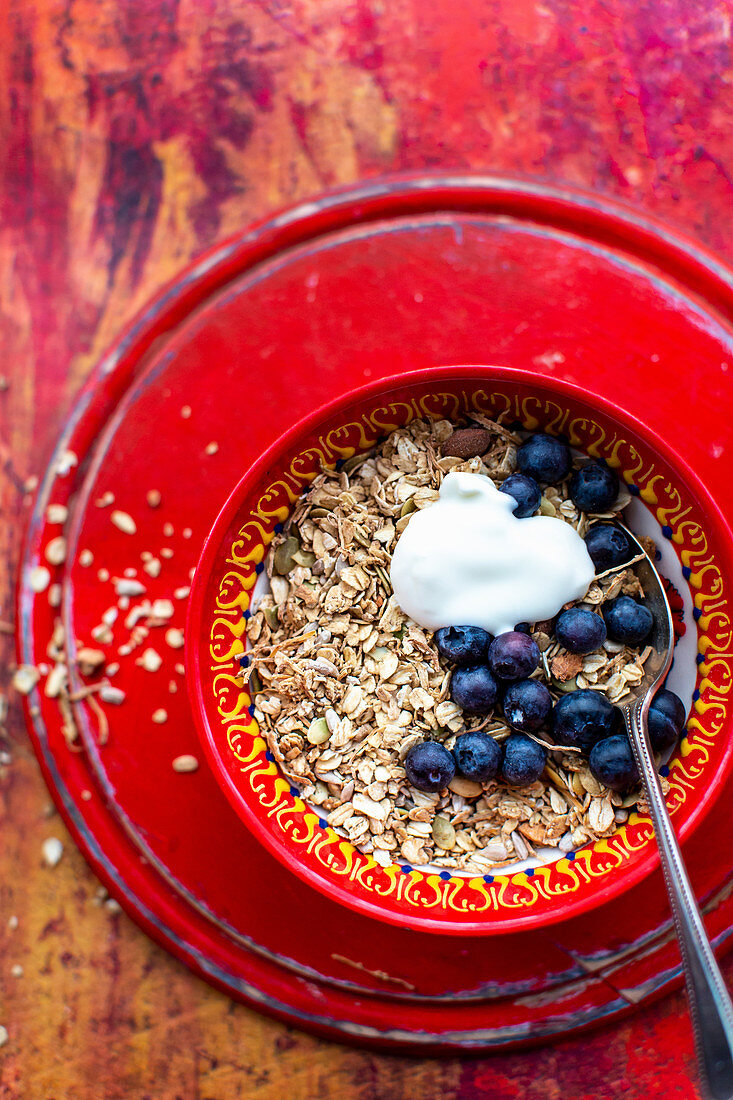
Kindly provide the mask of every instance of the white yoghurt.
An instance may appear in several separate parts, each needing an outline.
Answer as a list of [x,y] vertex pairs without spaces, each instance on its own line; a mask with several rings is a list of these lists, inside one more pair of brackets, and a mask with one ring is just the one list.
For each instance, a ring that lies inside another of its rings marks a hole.
[[390,575],[397,603],[406,614],[426,629],[466,625],[480,626],[494,635],[513,630],[518,622],[535,622],[553,617],[567,602],[583,598],[596,572],[583,540],[564,520],[542,516],[519,519],[511,514],[517,503],[509,494],[500,492],[489,478],[478,473],[449,473],[443,481],[437,502],[413,514],[393,553]]

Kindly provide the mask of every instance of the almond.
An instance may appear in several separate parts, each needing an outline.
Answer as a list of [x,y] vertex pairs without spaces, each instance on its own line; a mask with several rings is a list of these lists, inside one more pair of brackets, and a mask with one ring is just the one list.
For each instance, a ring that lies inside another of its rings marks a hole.
[[481,428],[468,428],[455,431],[442,445],[441,449],[443,456],[467,459],[482,455],[489,449],[491,442],[491,435],[488,430]]

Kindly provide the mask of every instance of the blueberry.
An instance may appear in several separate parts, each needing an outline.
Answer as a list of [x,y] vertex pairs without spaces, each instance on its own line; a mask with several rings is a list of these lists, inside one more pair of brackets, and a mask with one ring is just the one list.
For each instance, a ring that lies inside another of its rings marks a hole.
[[589,689],[579,689],[563,696],[554,706],[552,717],[553,733],[558,744],[577,748],[587,754],[596,742],[611,735],[616,725],[617,711],[603,694]]
[[476,714],[486,714],[490,712],[498,696],[498,685],[489,668],[483,665],[456,669],[451,678],[451,698],[463,709]]
[[436,631],[435,638],[439,651],[445,659],[457,665],[478,664],[486,659],[488,646],[492,639],[491,635],[480,627],[470,626],[445,627]]
[[604,620],[598,615],[586,608],[571,608],[561,613],[556,623],[555,630],[556,638],[565,649],[574,654],[588,654],[599,648],[607,638],[607,632]]
[[682,732],[686,721],[686,709],[680,698],[670,690],[664,688],[659,690],[652,700],[650,709],[658,710],[666,714],[673,722],[678,732]]
[[651,632],[654,624],[652,613],[644,606],[629,596],[622,595],[603,606],[603,615],[607,628],[609,639],[631,646],[637,646],[644,642]]
[[573,502],[580,511],[598,513],[607,512],[616,500],[620,486],[616,474],[603,463],[591,462],[574,472],[569,483],[569,493]]
[[457,770],[466,778],[476,782],[484,782],[494,778],[497,774],[500,766],[502,753],[500,745],[494,738],[482,731],[469,731],[459,736],[456,740],[453,754]]
[[608,569],[617,567],[627,561],[633,556],[631,546],[627,536],[623,530],[611,524],[595,524],[588,531],[585,537],[586,548],[598,574]]
[[525,518],[530,516],[538,509],[542,495],[540,487],[533,478],[520,473],[515,473],[508,476],[500,487],[500,491],[509,494],[516,502],[516,506],[513,510],[513,515],[519,518]]
[[552,698],[546,686],[538,680],[527,679],[514,683],[506,691],[503,703],[503,711],[509,725],[518,731],[533,732],[540,728],[550,714],[552,707]]
[[530,624],[526,622],[522,622],[515,625],[514,631],[520,633],[529,635],[531,631]]
[[438,791],[448,786],[455,774],[455,765],[452,755],[442,744],[432,741],[424,741],[413,746],[407,754],[404,764],[409,782],[419,790],[429,792]]
[[653,698],[648,714],[648,729],[653,750],[657,753],[664,753],[676,743],[681,732],[684,727],[686,715],[684,706],[679,698],[673,692],[663,689]]
[[519,448],[517,454],[517,462],[520,472],[544,484],[561,482],[567,475],[571,465],[571,459],[568,447],[559,440],[543,433],[537,433],[530,436]]
[[539,744],[523,733],[512,733],[504,743],[504,747],[501,773],[504,780],[511,785],[520,786],[530,785],[540,777],[544,769],[547,757],[547,751]]
[[540,662],[540,651],[535,641],[527,634],[515,631],[504,633],[496,637],[491,643],[488,650],[488,664],[495,675],[501,679],[510,680],[524,679],[530,676]]
[[623,735],[613,735],[597,742],[590,752],[589,761],[590,770],[598,782],[616,791],[623,791],[639,782],[639,773],[631,746],[627,737]]

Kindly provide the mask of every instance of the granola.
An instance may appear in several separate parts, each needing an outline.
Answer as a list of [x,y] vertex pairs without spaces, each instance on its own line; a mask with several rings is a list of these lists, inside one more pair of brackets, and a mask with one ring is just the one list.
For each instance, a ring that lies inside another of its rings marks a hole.
[[[454,432],[452,423],[417,421],[395,431],[370,453],[353,456],[338,470],[324,469],[294,509],[266,559],[270,591],[261,598],[248,624],[248,677],[258,723],[281,770],[337,830],[383,866],[397,861],[481,874],[524,858],[552,858],[547,849],[568,851],[613,833],[636,800],[600,786],[578,753],[537,737],[551,752],[542,779],[518,791],[495,780],[481,785],[456,775],[445,793],[422,793],[408,784],[402,761],[412,746],[428,737],[451,749],[459,732],[483,728],[500,742],[512,732],[500,716],[472,717],[449,699],[450,666],[441,658],[431,635],[399,610],[389,582],[391,554],[412,513],[432,504],[448,471],[484,473],[498,484],[514,470],[520,437],[501,423],[477,416],[469,430],[489,432],[490,444],[482,458],[442,453],[441,446]],[[619,703],[641,679],[650,647],[639,653],[611,640],[588,657],[567,653],[552,636],[550,623],[536,623],[531,632],[543,655],[535,675],[546,682],[554,698],[579,687],[603,691],[612,703]],[[640,591],[634,571],[628,564],[595,577],[582,603],[593,608],[621,594]],[[540,514],[561,517],[583,536],[590,524],[616,513],[590,515],[577,511],[564,484],[544,490]]]

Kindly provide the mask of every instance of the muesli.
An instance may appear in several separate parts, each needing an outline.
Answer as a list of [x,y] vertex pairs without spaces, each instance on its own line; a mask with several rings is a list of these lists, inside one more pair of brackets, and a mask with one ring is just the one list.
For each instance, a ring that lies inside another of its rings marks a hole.
[[[554,485],[545,476],[536,500],[516,468],[543,473],[543,435],[526,438],[499,422],[477,416],[468,423],[416,421],[391,433],[378,447],[318,475],[274,541],[266,562],[270,591],[261,596],[248,623],[248,678],[258,723],[280,768],[330,825],[382,865],[396,862],[484,873],[518,860],[551,858],[550,850],[570,851],[613,832],[639,800],[639,789],[629,789],[629,777],[615,759],[591,770],[581,726],[573,723],[584,698],[618,704],[641,679],[650,646],[613,641],[612,616],[643,606],[643,592],[615,521],[629,498],[610,471],[574,453]],[[479,714],[455,701],[461,671],[466,681],[462,645],[475,643],[475,636],[426,630],[402,612],[390,582],[391,555],[413,516],[437,503],[444,478],[451,473],[481,474],[500,488],[508,479],[518,516],[553,516],[571,526],[586,543],[597,572],[582,598],[572,602],[563,635],[561,617],[519,626],[520,646],[537,651],[538,665],[521,680],[533,700],[513,711],[508,702],[513,677],[503,681],[494,705]],[[486,734],[499,748],[494,777],[478,781],[449,766],[440,790],[421,790],[416,748],[427,743],[429,751],[461,763],[460,738],[468,732]],[[685,715],[672,703],[660,710],[658,743],[681,729]],[[537,772],[512,769],[507,742],[522,757],[528,742],[538,754]],[[533,725],[531,705],[547,689],[552,712]],[[588,652],[587,626],[604,638]],[[624,733],[608,726],[617,743]]]

